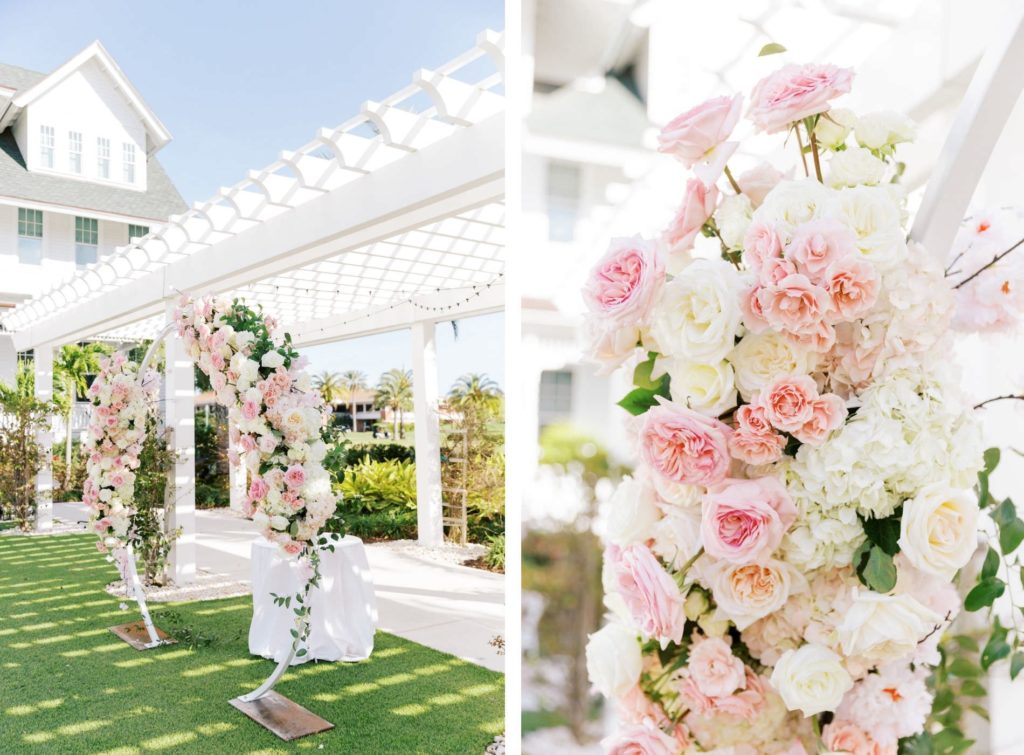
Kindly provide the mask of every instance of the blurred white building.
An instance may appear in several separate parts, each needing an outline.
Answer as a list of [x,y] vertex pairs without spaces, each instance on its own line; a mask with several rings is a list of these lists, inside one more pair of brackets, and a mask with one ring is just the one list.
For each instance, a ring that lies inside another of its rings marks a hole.
[[[909,168],[903,179],[914,211],[982,54],[1017,5],[1013,0],[742,0],[730,3],[685,3],[672,0],[524,0],[524,52],[532,68],[531,91],[520,93],[529,110],[524,129],[522,247],[517,251],[524,271],[522,364],[518,364],[533,428],[566,419],[603,441],[620,459],[630,457],[622,427],[624,413],[613,404],[630,389],[627,370],[597,378],[591,365],[581,363],[580,340],[583,306],[578,292],[586,274],[613,236],[660,233],[683,196],[684,172],[678,164],[652,150],[657,129],[675,115],[712,96],[749,91],[760,78],[787,62],[825,61],[855,68],[854,89],[843,104],[857,111],[898,109],[918,122],[918,140],[900,151]],[[1021,340],[1008,337],[965,341],[958,356],[967,369],[966,388],[980,399],[1024,388]],[[974,207],[1024,205],[1024,105],[1018,102],[974,195]],[[1024,724],[1008,712],[1019,697],[997,681],[993,691],[991,741],[991,752],[1024,752]],[[784,155],[777,139],[755,136],[743,121],[736,132],[743,148],[729,163],[737,174],[765,159],[784,169],[794,164],[795,150]],[[989,443],[1021,448],[1019,402],[1003,402],[984,418]],[[1008,495],[1021,478],[1022,459],[1008,461],[995,479]],[[787,53],[761,58],[757,53],[768,41],[785,45]],[[535,502],[534,510],[545,510],[549,502]]]

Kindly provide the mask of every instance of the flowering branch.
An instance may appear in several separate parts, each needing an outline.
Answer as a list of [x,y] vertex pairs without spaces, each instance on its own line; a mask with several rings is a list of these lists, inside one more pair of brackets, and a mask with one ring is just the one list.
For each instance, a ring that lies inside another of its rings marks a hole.
[[978,276],[986,270],[992,267],[1012,252],[1024,244],[1024,237],[1005,251],[993,257],[993,259],[981,267],[973,273],[953,286],[957,290]]

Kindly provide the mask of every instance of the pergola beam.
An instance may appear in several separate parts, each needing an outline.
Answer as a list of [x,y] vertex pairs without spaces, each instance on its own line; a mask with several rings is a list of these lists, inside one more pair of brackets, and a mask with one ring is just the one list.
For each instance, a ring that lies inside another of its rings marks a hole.
[[165,302],[184,290],[194,295],[226,292],[377,242],[502,198],[504,119],[498,115],[474,126],[457,130],[443,139],[357,180],[321,195],[215,245],[216,253],[195,252],[78,304],[71,304],[48,318],[14,334],[16,349],[26,350],[41,342],[73,342],[162,313]]

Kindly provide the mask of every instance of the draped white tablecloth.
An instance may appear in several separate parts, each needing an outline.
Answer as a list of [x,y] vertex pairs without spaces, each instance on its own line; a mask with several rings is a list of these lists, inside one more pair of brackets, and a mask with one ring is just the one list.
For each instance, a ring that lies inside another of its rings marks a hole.
[[[311,614],[311,631],[306,644],[308,655],[293,659],[292,666],[311,660],[336,661],[357,661],[367,659],[372,652],[377,613],[373,583],[363,543],[357,537],[347,536],[335,544],[335,552],[323,551],[321,555],[321,587],[313,589],[310,596]],[[275,545],[260,537],[252,546],[253,617],[249,634],[249,652],[279,662],[285,658],[291,647],[295,600],[290,608],[275,605],[271,593],[281,596],[296,595],[304,585],[304,576],[297,560],[284,557]]]

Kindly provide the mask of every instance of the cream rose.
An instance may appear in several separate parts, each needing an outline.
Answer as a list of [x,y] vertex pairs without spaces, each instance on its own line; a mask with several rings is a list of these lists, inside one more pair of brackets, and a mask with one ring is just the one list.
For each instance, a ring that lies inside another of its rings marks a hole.
[[621,482],[609,502],[609,514],[607,520],[606,538],[609,542],[623,546],[644,542],[652,536],[653,528],[660,516],[653,488],[648,484],[627,476]]
[[857,142],[863,147],[871,149],[879,149],[885,146],[914,140],[916,129],[916,125],[911,119],[900,113],[890,110],[870,113],[856,119],[854,131]]
[[919,642],[942,622],[943,618],[908,595],[886,595],[870,591],[856,590],[852,603],[838,629],[839,640],[844,654],[848,656],[861,656],[868,660],[882,662],[899,659],[912,653]]
[[671,399],[709,416],[716,417],[737,406],[737,394],[733,367],[724,360],[714,364],[707,364],[678,359],[673,359],[665,366],[670,378]]
[[753,222],[770,224],[775,227],[784,244],[788,243],[796,227],[811,220],[822,217],[827,206],[832,192],[815,179],[781,181],[766,197],[753,216]]
[[834,198],[826,212],[828,216],[841,220],[852,230],[857,238],[856,245],[865,258],[884,269],[889,268],[903,260],[907,254],[907,246],[902,225],[902,210],[899,204],[884,186],[858,186],[844,189],[832,194]]
[[808,374],[814,370],[819,359],[818,354],[773,331],[768,331],[760,334],[748,333],[735,347],[728,357],[735,371],[735,385],[743,399],[748,402],[753,401],[758,392],[780,375],[785,374]]
[[741,320],[739,300],[740,283],[736,269],[722,259],[698,259],[686,267],[681,274],[665,286],[652,314],[650,332],[661,354],[702,362],[713,363],[723,359],[733,346]]
[[856,115],[851,111],[844,108],[833,108],[827,114],[823,114],[814,128],[814,134],[817,141],[820,145],[830,149],[843,145],[853,126],[856,122]]
[[853,680],[842,664],[840,656],[832,650],[819,645],[807,644],[797,649],[784,652],[777,662],[771,677],[772,684],[779,693],[789,711],[801,710],[805,717],[837,708],[846,692],[852,688]]
[[607,625],[590,635],[586,650],[587,669],[591,682],[604,696],[612,698],[624,695],[638,682],[642,667],[641,647],[636,634],[620,623],[615,622]]
[[977,524],[979,509],[975,497],[963,491],[953,489],[944,483],[934,483],[925,487],[912,499],[905,502],[901,522],[900,548],[912,564],[923,571],[951,580],[959,569],[969,561],[977,544]]
[[836,187],[867,185],[876,185],[882,181],[885,171],[885,163],[866,148],[860,147],[853,147],[835,153],[829,161],[829,185]]
[[803,592],[807,589],[807,582],[803,575],[789,564],[775,559],[770,559],[763,564],[731,565],[724,562],[718,562],[705,572],[705,577],[712,591],[717,607],[715,618],[731,620],[741,632],[756,621],[780,609],[791,595]]
[[722,240],[730,250],[737,250],[743,248],[743,242],[747,229],[750,224],[753,211],[751,200],[744,194],[726,196],[721,202],[713,216]]

